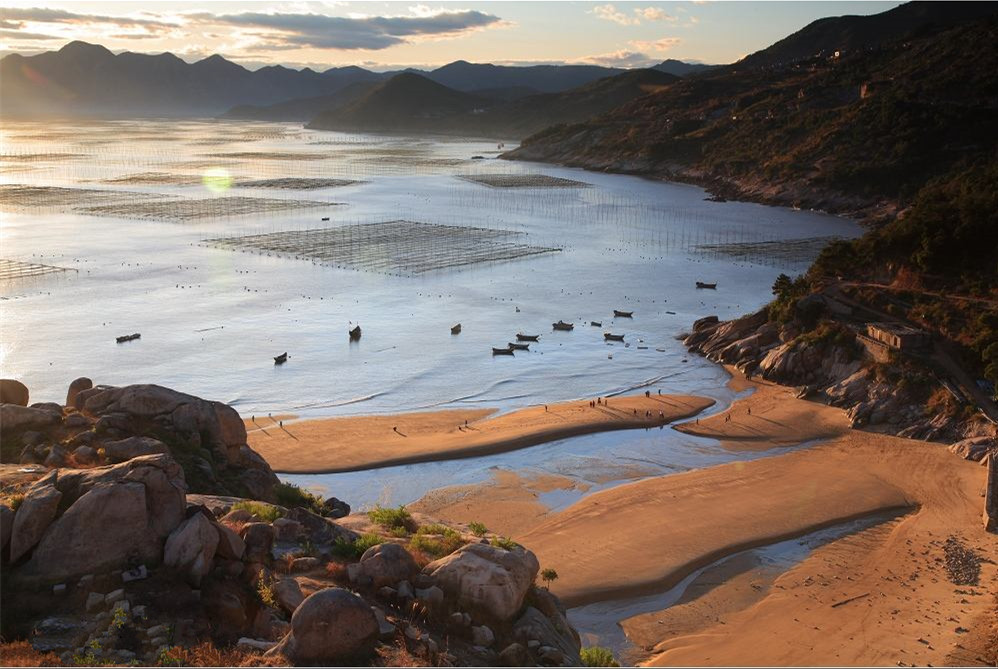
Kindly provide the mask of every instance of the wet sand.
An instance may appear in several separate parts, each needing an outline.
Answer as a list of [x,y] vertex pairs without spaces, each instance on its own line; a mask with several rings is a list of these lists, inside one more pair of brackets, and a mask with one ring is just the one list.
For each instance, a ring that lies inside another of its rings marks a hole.
[[461,410],[366,416],[300,421],[284,420],[283,428],[269,419],[255,419],[265,427],[261,429],[250,420],[247,424],[249,445],[264,457],[275,471],[282,473],[309,474],[355,471],[410,463],[473,457],[509,451],[560,439],[604,431],[649,427],[693,416],[714,404],[712,399],[694,396],[653,394],[649,398],[642,395],[612,397],[607,405],[589,406],[588,400],[532,407],[489,418],[494,409]]
[[[824,439],[820,445],[779,456],[643,480],[596,493],[560,512],[543,514],[535,506],[520,519],[510,512],[503,528],[538,555],[542,568],[554,567],[561,577],[551,587],[569,607],[666,590],[694,570],[732,554],[880,512],[896,511],[900,518],[857,532],[818,548],[794,568],[760,579],[757,572],[717,568],[712,586],[690,591],[675,607],[624,622],[655,665],[855,665],[942,664],[950,657],[973,663],[966,630],[988,618],[998,580],[996,564],[984,562],[978,585],[954,585],[945,571],[944,541],[952,536],[987,560],[998,560],[998,537],[983,533],[979,516],[985,469],[949,454],[943,445],[849,430],[841,410],[793,398],[789,389],[753,382],[754,394],[735,403],[726,422],[723,414],[677,428],[713,436],[729,444],[778,445]],[[512,478],[503,485],[487,485],[460,499],[460,516],[474,518],[530,491],[531,482]],[[434,511],[431,495],[421,501]]]

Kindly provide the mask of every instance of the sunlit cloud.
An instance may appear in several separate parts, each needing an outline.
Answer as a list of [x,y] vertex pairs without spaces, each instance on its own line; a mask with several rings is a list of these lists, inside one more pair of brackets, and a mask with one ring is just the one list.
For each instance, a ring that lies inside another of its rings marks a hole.
[[655,22],[663,21],[670,22],[676,22],[678,18],[657,7],[633,8],[630,14],[620,10],[615,4],[597,5],[590,12],[601,19],[624,25],[632,26],[639,25],[644,21]]
[[645,41],[639,40],[631,41],[629,44],[642,51],[655,51],[660,52],[669,50],[681,43],[682,39],[674,37],[667,37],[652,41]]
[[619,50],[614,52],[589,56],[578,59],[579,63],[598,65],[607,67],[628,68],[634,68],[647,67],[658,62],[644,53],[627,50]]
[[16,30],[0,29],[0,38],[9,38],[27,41],[54,40],[60,40],[64,39],[62,36],[36,33],[31,33],[20,30]]

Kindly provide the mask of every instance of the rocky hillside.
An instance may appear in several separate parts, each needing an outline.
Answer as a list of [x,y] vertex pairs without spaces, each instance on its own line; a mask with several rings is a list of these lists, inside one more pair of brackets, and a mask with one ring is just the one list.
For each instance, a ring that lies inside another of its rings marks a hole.
[[940,26],[926,26],[917,37],[879,44],[873,48],[820,55],[775,66],[755,67],[746,61],[689,77],[586,122],[552,127],[528,138],[506,158],[554,162],[593,169],[637,173],[699,183],[724,196],[852,213],[891,214],[908,205],[918,190],[935,177],[992,156],[998,139],[995,105],[998,98],[998,51],[979,47],[998,40],[998,23],[993,16],[940,31]]
[[[535,583],[540,567],[532,552],[477,525],[450,528],[397,507],[350,515],[350,506],[335,498],[324,499],[277,481],[265,466],[236,467],[248,457],[238,415],[228,407],[156,386],[89,388],[85,382],[74,382],[66,405],[24,405],[28,398],[23,385],[7,382],[0,386],[1,399],[21,402],[1,404],[3,445],[24,443],[25,461],[44,456],[46,464],[30,467],[4,465],[0,488],[1,657],[5,664],[195,666],[375,665],[380,666],[580,666],[580,641],[557,597]],[[251,498],[192,493],[190,473],[211,489],[256,488]]]

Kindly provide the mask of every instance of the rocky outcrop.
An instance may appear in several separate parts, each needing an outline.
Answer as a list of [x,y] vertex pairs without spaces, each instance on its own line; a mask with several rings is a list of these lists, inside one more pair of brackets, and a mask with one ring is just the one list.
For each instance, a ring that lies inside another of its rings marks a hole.
[[[712,316],[695,321],[693,331],[682,339],[691,353],[699,353],[717,362],[731,365],[749,376],[756,375],[779,384],[799,388],[799,396],[824,400],[845,410],[853,427],[875,426],[879,429],[908,438],[949,441],[967,436],[976,429],[975,424],[961,423],[957,418],[945,415],[926,415],[924,399],[925,383],[936,384],[928,374],[925,381],[905,386],[878,375],[870,361],[865,358],[858,336],[845,326],[831,323],[820,329],[803,332],[793,322],[782,325],[768,321],[767,309],[725,323]],[[797,309],[825,310],[827,299],[820,295],[811,295],[797,302]]]
[[485,620],[510,621],[519,611],[539,569],[539,565],[533,553],[523,548],[517,548],[512,551],[482,543],[467,544],[449,555],[427,565],[423,571],[460,607]]
[[150,437],[164,444],[184,468],[192,491],[228,495],[235,494],[268,501],[273,501],[273,487],[278,481],[268,464],[246,444],[246,432],[242,420],[234,409],[222,403],[205,400],[160,386],[144,384],[116,388],[83,390],[76,397],[77,403],[82,399],[83,412],[96,418],[97,433],[118,439],[111,442],[118,457],[161,448],[155,441],[132,441],[126,437]]
[[[37,497],[50,498],[59,494],[59,506],[66,509],[47,526],[29,560],[19,571],[19,575],[37,577],[54,582],[71,576],[124,567],[130,557],[154,563],[161,559],[164,540],[183,519],[185,505],[183,472],[174,460],[166,455],[140,457],[119,465],[85,470],[55,470],[28,489],[22,508]],[[15,521],[15,534],[21,512],[19,508]]]
[[33,431],[37,430],[44,431],[61,423],[62,415],[47,409],[33,408],[11,403],[0,404],[0,424],[3,430],[5,439],[12,439],[17,435],[26,431]]
[[266,655],[284,655],[296,665],[317,666],[343,664],[365,660],[372,654],[379,635],[379,626],[370,605],[353,593],[341,588],[329,588],[317,592],[308,597],[296,608],[291,620],[291,632]]

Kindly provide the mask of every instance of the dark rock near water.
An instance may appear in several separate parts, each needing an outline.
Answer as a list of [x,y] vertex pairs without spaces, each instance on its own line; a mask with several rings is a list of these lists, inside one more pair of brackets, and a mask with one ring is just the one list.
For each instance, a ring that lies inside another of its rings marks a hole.
[[291,620],[291,630],[285,638],[266,655],[284,655],[296,665],[319,666],[363,661],[372,654],[379,635],[379,626],[370,605],[353,593],[340,588],[329,588],[315,593],[308,597],[297,607]]
[[71,382],[67,392],[67,396],[65,406],[70,407],[74,407],[76,398],[81,391],[88,390],[93,388],[93,382],[88,377],[80,377]]
[[29,400],[29,393],[28,389],[22,382],[11,379],[0,379],[0,403],[11,404],[23,407],[27,407]]

